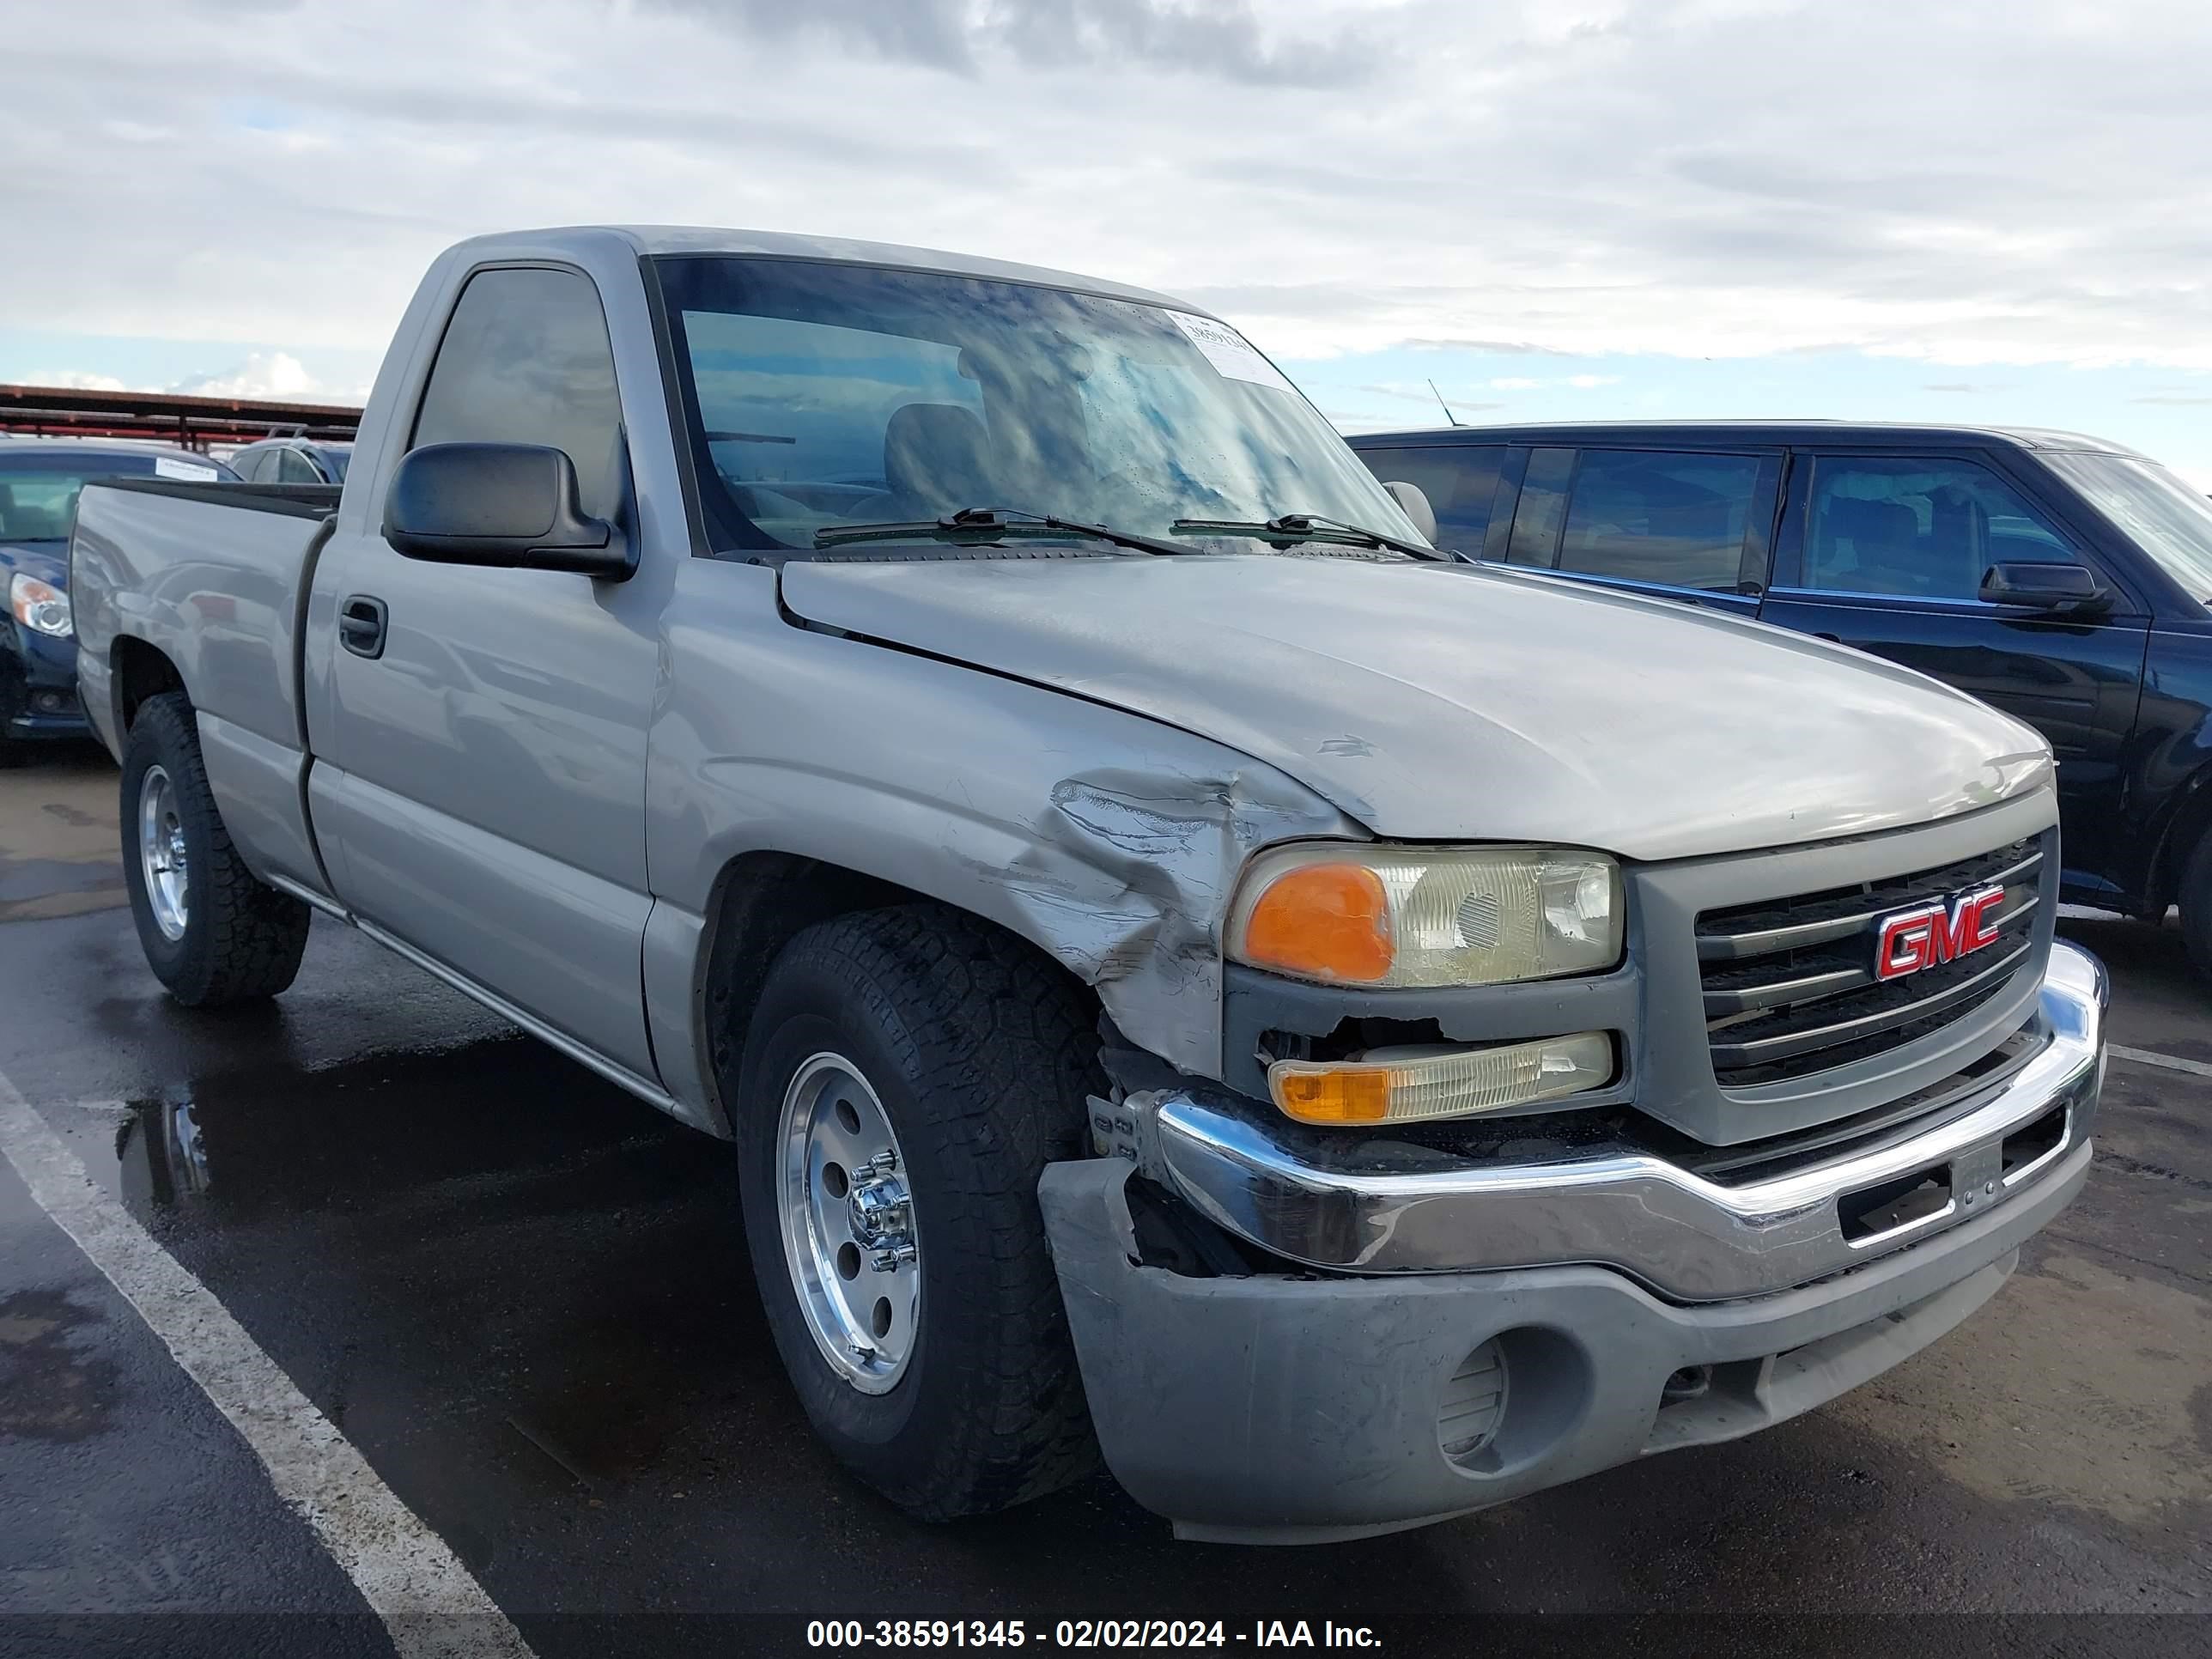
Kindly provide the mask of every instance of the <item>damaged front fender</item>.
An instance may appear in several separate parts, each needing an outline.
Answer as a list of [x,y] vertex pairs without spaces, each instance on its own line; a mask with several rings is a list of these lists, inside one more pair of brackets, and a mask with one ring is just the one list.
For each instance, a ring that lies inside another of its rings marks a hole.
[[1218,1079],[1221,1070],[1221,927],[1231,884],[1254,848],[1291,838],[1367,838],[1364,828],[1278,769],[1172,726],[1014,679],[830,633],[793,628],[776,617],[766,569],[696,560],[680,573],[669,614],[666,696],[653,732],[648,780],[648,861],[655,895],[703,915],[720,872],[736,858],[762,850],[799,854],[900,884],[992,920],[1036,945],[1092,987],[1128,1040],[1193,1074]]

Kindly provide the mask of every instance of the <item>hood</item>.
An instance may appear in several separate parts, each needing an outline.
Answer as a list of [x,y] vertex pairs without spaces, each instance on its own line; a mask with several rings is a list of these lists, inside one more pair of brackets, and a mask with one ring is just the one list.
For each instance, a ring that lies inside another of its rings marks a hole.
[[1258,556],[790,562],[781,571],[785,602],[799,617],[1112,704],[1206,737],[1279,768],[1386,839],[1559,842],[1647,860],[1765,848],[1925,823],[2049,784],[2048,747],[2032,729],[1925,677],[1844,647],[1668,601],[1613,593],[1508,568]]
[[3,588],[8,576],[19,570],[65,591],[69,580],[68,544],[64,541],[46,541],[33,543],[12,542],[0,539],[0,588]]

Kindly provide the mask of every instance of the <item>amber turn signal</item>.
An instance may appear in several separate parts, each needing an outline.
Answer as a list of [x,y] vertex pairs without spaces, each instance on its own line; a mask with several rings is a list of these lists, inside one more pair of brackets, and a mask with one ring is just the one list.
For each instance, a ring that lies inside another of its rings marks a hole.
[[1473,1115],[1572,1097],[1604,1086],[1615,1073],[1612,1039],[1604,1032],[1586,1032],[1521,1043],[1481,1048],[1445,1046],[1376,1049],[1334,1061],[1276,1060],[1268,1070],[1270,1091],[1280,1111],[1299,1121],[1333,1125],[1424,1121]]
[[1381,1122],[1388,1118],[1391,1097],[1390,1078],[1385,1068],[1369,1066],[1340,1066],[1280,1071],[1270,1079],[1278,1106],[1285,1115],[1306,1122],[1335,1124]]
[[1388,975],[1395,956],[1389,899],[1382,880],[1373,870],[1358,864],[1330,862],[1297,866],[1273,878],[1252,907],[1242,929],[1243,959],[1252,964],[1317,980],[1374,982]]

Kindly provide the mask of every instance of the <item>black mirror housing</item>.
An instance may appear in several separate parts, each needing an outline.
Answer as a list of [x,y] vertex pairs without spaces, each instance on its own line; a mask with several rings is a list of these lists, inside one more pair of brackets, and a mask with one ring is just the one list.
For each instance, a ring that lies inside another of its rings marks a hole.
[[1978,596],[1984,602],[2057,611],[2089,611],[2108,608],[2112,597],[2093,572],[2079,564],[2051,562],[2003,562],[1990,566],[1979,586]]
[[386,498],[383,534],[389,545],[406,557],[434,562],[564,571],[604,580],[623,580],[635,570],[635,550],[605,521],[583,513],[574,464],[562,449],[544,446],[486,443],[446,443],[416,448],[404,456],[395,471]]

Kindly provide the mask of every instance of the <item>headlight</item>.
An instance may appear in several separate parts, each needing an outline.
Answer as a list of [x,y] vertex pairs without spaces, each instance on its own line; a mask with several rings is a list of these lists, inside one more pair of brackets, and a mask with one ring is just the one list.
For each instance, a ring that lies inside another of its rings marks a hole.
[[12,576],[9,586],[9,604],[14,616],[21,624],[40,634],[67,638],[74,630],[70,599],[65,592],[33,576],[19,572]]
[[1522,847],[1431,848],[1338,843],[1283,848],[1259,854],[1247,867],[1231,909],[1225,949],[1237,962],[1309,980],[1380,988],[1472,986],[1604,970],[1620,962],[1622,946],[1620,880],[1615,862],[1604,855],[1574,850]]

